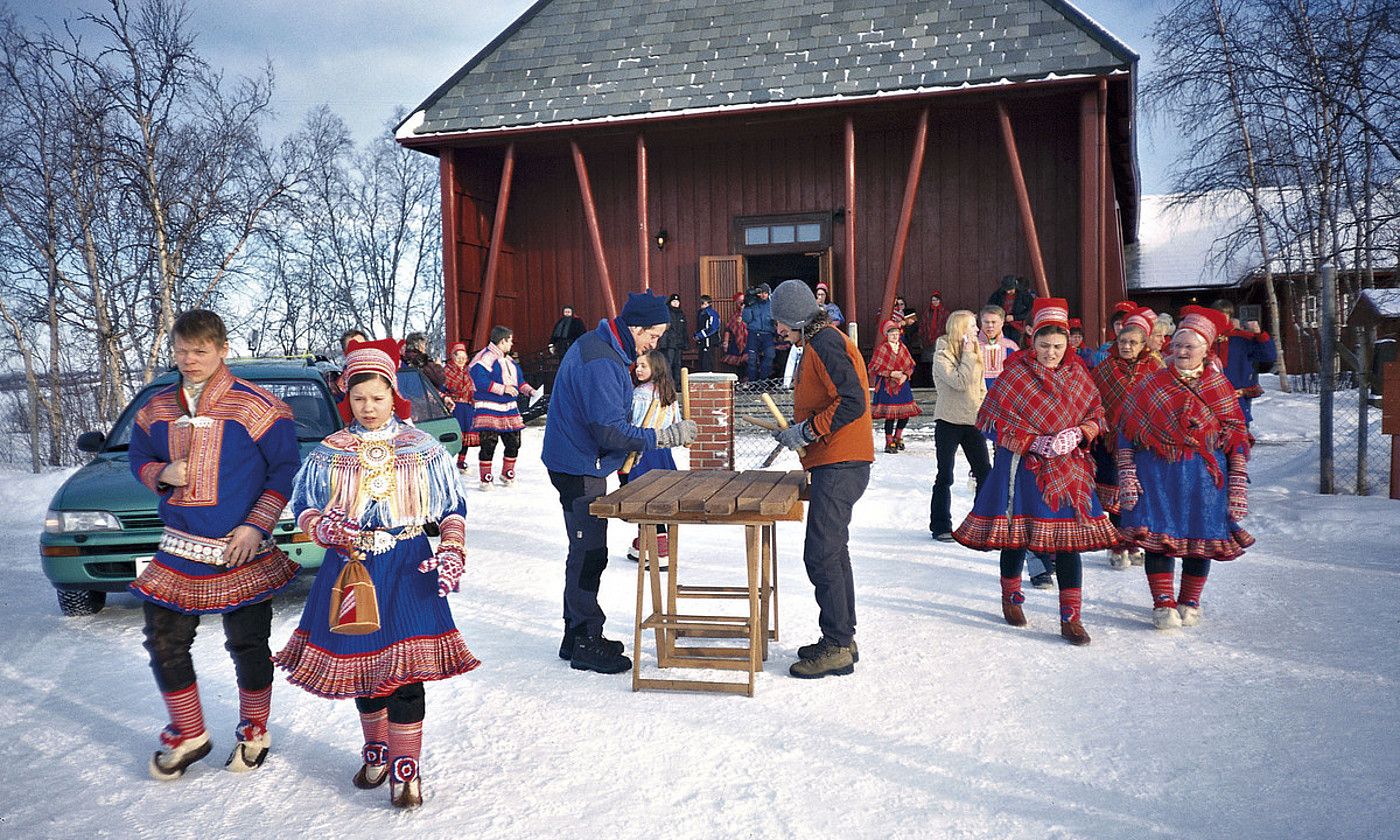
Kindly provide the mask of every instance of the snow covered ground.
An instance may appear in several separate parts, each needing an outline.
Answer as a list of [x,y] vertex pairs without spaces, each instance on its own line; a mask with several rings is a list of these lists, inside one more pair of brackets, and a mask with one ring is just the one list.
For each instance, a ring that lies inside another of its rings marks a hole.
[[[236,719],[236,692],[217,621],[206,621],[195,655],[216,752],[176,784],[151,782],[144,765],[165,718],[142,651],[139,602],[122,594],[95,618],[63,619],[37,563],[37,534],[46,502],[63,475],[0,474],[0,609],[1,836],[381,836],[396,829],[424,837],[1231,837],[1394,837],[1400,807],[1400,504],[1389,499],[1316,496],[1316,398],[1270,393],[1258,402],[1250,527],[1260,543],[1240,560],[1216,566],[1204,595],[1205,622],[1192,630],[1154,632],[1143,572],[1110,570],[1101,553],[1085,559],[1085,623],[1095,641],[1079,650],[1058,639],[1054,593],[1027,589],[1029,629],[1010,628],[999,617],[996,557],[930,541],[926,525],[933,443],[921,434],[901,456],[878,455],[870,489],[856,509],[853,542],[862,660],[853,676],[806,682],[785,675],[796,647],[817,637],[815,605],[800,561],[801,525],[779,526],[782,633],[753,697],[631,692],[628,677],[578,673],[556,658],[564,539],[560,514],[538,458],[542,430],[527,430],[522,487],[488,494],[471,491],[470,571],[452,605],[465,638],[486,664],[472,674],[429,686],[424,761],[426,805],[408,815],[389,808],[386,791],[360,792],[348,783],[358,764],[359,732],[352,703],[319,700],[278,680],[273,711],[274,752],[262,771],[238,777],[221,770]],[[627,526],[614,525],[603,595],[611,635],[631,643],[634,567],[623,558]],[[739,530],[688,528],[682,546],[698,577],[739,579]],[[305,582],[277,602],[273,645],[286,641],[299,617]],[[971,506],[961,480],[954,495],[955,519]]]

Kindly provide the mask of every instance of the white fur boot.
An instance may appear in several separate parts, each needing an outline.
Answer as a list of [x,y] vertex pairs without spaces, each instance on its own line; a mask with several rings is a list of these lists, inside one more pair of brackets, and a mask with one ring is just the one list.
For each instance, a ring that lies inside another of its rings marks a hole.
[[1202,611],[1200,605],[1190,605],[1182,603],[1178,605],[1177,610],[1179,613],[1181,626],[1188,627],[1192,627],[1196,626],[1200,623],[1202,616]]
[[1122,550],[1112,549],[1109,552],[1109,567],[1116,569],[1126,569],[1130,565],[1128,552]]
[[149,771],[152,778],[162,781],[168,781],[180,778],[191,764],[202,759],[208,755],[212,748],[208,733],[204,732],[195,737],[185,739],[175,746],[154,753],[149,764]]
[[1154,625],[1158,630],[1177,629],[1183,625],[1182,617],[1178,612],[1176,608],[1168,607],[1158,607],[1153,609],[1153,619]]

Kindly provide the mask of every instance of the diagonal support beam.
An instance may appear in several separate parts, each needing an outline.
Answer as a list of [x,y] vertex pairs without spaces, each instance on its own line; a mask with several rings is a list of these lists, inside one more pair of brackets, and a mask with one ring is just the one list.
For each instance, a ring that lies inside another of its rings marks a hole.
[[1043,297],[1050,296],[1042,255],[1016,142],[1008,111],[1003,101],[997,101],[996,108],[1000,129],[1011,173],[1020,215],[1038,294]]
[[616,318],[618,313],[603,245],[597,213],[585,160],[577,141],[571,139],[570,147],[578,181],[587,226],[604,302],[606,306],[609,318]]
[[512,142],[506,149],[493,219],[491,237],[473,338],[473,350],[484,347],[488,340],[492,323],[497,277],[499,271],[500,255],[512,183],[515,158],[515,148]]

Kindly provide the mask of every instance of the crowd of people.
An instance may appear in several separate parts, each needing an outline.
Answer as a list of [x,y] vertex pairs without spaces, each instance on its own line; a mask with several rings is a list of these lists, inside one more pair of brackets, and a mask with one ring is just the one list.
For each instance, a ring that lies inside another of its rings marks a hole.
[[[1153,626],[1164,630],[1200,624],[1202,592],[1213,562],[1233,560],[1254,542],[1247,531],[1250,400],[1259,394],[1258,371],[1274,361],[1274,344],[1254,321],[1241,326],[1229,306],[1183,308],[1178,321],[1126,300],[1114,308],[1111,342],[1089,349],[1064,299],[1036,297],[1012,275],[979,311],[946,311],[936,291],[921,319],[898,298],[868,363],[841,325],[844,319],[824,285],[795,280],[756,287],[725,322],[705,296],[691,330],[677,295],[631,294],[621,312],[588,330],[567,306],[550,337],[559,361],[540,456],[559,501],[566,536],[559,657],[576,670],[615,675],[633,667],[622,642],[606,638],[599,592],[609,557],[606,522],[589,511],[615,472],[625,484],[652,469],[675,469],[673,449],[694,443],[699,427],[678,408],[681,355],[694,339],[703,370],[717,358],[753,379],[769,377],[777,348],[792,347],[793,423],[771,433],[779,445],[797,450],[810,487],[802,557],[818,604],[819,639],[800,648],[788,672],[799,679],[851,674],[859,660],[849,525],[875,463],[872,424],[884,420],[886,454],[903,452],[906,423],[921,411],[911,389],[920,369],[934,387],[934,476],[928,526],[934,539],[999,553],[1000,601],[1006,623],[1027,626],[1021,580],[1029,559],[1032,583],[1059,587],[1059,633],[1074,646],[1091,643],[1083,621],[1083,553],[1107,549],[1112,567],[1145,566]],[[240,718],[228,770],[255,771],[268,757],[273,666],[285,669],[289,682],[323,698],[354,699],[361,724],[355,788],[388,787],[394,807],[422,804],[420,760],[426,683],[465,674],[479,665],[458,632],[445,596],[457,590],[466,565],[468,450],[477,448],[479,490],[514,484],[523,426],[517,400],[534,393],[513,353],[514,333],[499,325],[477,352],[454,342],[443,364],[430,357],[424,334],[374,341],[357,329],[342,336],[343,367],[332,383],[345,425],[301,459],[291,410],[270,392],[231,375],[226,328],[217,313],[191,309],[173,324],[172,353],[181,379],[152,398],[137,414],[130,447],[131,472],[157,496],[164,532],[158,553],[131,586],[144,603],[146,650],[170,719],[148,769],[157,780],[176,780],[211,751],[190,650],[201,615],[219,614],[236,675]],[[327,551],[294,634],[276,655],[270,649],[271,599],[298,570],[270,535],[287,506],[304,534]],[[417,368],[443,394],[464,435],[456,464],[436,438],[416,429],[398,383],[400,367]],[[968,461],[975,497],[971,512],[954,528],[950,505],[958,450]]]

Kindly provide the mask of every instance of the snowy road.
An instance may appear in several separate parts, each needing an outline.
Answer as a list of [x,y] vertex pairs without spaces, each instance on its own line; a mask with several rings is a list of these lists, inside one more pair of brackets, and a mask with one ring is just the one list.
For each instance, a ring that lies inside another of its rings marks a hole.
[[[520,488],[470,496],[469,569],[452,607],[468,644],[486,664],[473,674],[429,686],[424,763],[426,805],[417,813],[394,813],[384,792],[352,788],[360,740],[353,705],[317,699],[278,680],[273,701],[273,753],[264,769],[243,777],[221,771],[236,719],[236,691],[217,622],[206,620],[195,658],[216,752],[176,784],[149,781],[144,765],[165,718],[141,646],[140,605],[122,594],[95,618],[63,619],[37,563],[37,532],[47,499],[63,476],[0,475],[0,609],[0,738],[5,742],[0,837],[381,836],[396,829],[424,837],[1231,837],[1394,837],[1400,804],[1400,503],[1383,499],[1315,496],[1316,399],[1270,394],[1260,401],[1249,526],[1260,542],[1238,562],[1216,565],[1204,595],[1205,623],[1184,631],[1154,632],[1143,572],[1110,570],[1101,552],[1086,558],[1084,621],[1095,641],[1079,650],[1059,640],[1054,593],[1027,589],[1029,629],[1010,628],[999,617],[996,557],[930,541],[926,526],[933,443],[916,437],[901,456],[879,455],[870,489],[856,510],[853,539],[862,660],[853,676],[805,683],[785,676],[796,647],[817,637],[815,605],[800,560],[801,526],[779,526],[782,633],[753,698],[631,692],[628,677],[576,673],[556,657],[564,539],[558,507],[538,459],[542,429],[527,430]],[[613,563],[602,584],[610,634],[631,644],[634,567],[621,556],[630,534],[612,526]],[[707,528],[684,533],[688,564],[738,581],[739,530]],[[299,616],[305,582],[277,601],[273,646],[287,640]],[[961,481],[954,499],[955,520],[971,505]]]

